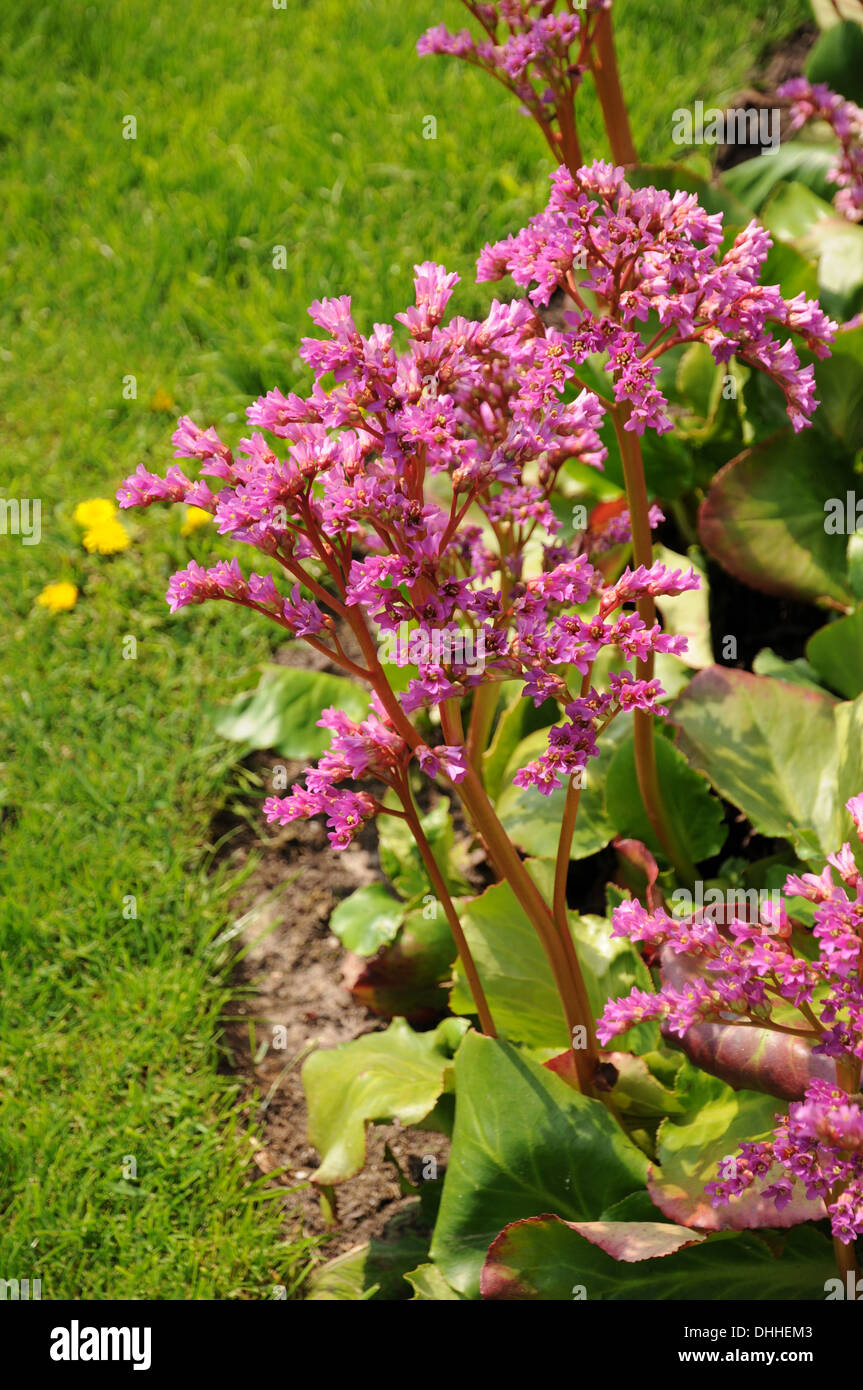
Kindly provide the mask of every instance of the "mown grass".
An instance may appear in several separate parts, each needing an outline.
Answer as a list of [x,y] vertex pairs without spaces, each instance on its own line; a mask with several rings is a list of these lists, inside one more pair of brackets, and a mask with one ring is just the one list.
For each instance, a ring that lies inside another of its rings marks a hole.
[[[456,0],[292,0],[285,11],[261,0],[208,1],[126,0],[38,7],[29,0],[5,0],[0,27],[0,128],[4,212],[0,243],[0,397],[4,410],[2,492],[42,501],[43,539],[37,547],[0,535],[2,819],[0,1278],[42,1278],[43,1297],[157,1298],[264,1297],[302,1272],[303,1248],[283,1241],[282,1212],[249,1167],[251,1121],[217,1067],[218,1021],[229,992],[218,936],[227,923],[229,883],[207,872],[208,825],[230,782],[230,752],[212,735],[206,706],[243,683],[270,648],[270,634],[232,610],[167,615],[162,596],[171,570],[215,549],[206,532],[184,541],[177,516],[145,515],[132,520],[133,546],[115,560],[86,556],[71,511],[84,496],[109,495],[139,460],[159,469],[169,458],[173,414],[184,412],[236,439],[250,395],[305,379],[295,351],[312,297],[351,291],[359,321],[386,320],[408,300],[412,262],[437,257],[463,275],[456,308],[479,311],[490,293],[473,284],[473,259],[484,241],[521,225],[544,201],[549,164],[540,138],[493,83],[452,61],[415,58],[414,39],[428,23],[462,21]],[[759,47],[807,17],[805,0],[757,0],[729,8],[688,0],[619,0],[619,50],[637,140],[644,158],[671,158],[671,113],[677,105],[731,91],[744,79]],[[82,590],[74,612],[52,616],[33,606],[42,585],[66,577]],[[602,153],[595,107],[583,105],[584,149]],[[426,115],[437,119],[436,140],[422,138]],[[287,248],[287,269],[273,269],[276,246]],[[125,117],[136,118],[137,139],[123,139]],[[137,659],[123,658],[127,635],[137,638]]]

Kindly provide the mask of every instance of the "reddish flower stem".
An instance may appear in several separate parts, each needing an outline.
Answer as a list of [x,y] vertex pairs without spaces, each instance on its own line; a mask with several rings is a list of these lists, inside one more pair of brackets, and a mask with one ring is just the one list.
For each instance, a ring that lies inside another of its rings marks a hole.
[[632,166],[637,163],[637,156],[633,141],[618,70],[610,11],[604,10],[598,14],[594,30],[594,40],[591,50],[591,67],[615,165]]
[[455,942],[461,964],[467,979],[483,1032],[490,1037],[497,1038],[497,1032],[479,975],[454,904],[414,806],[409,786],[405,779],[405,785],[397,790],[404,809],[405,819],[411,830],[437,896],[442,905]]
[[[652,828],[665,854],[683,882],[692,884],[697,876],[697,870],[682,845],[669,819],[659,784],[654,738],[653,715],[647,710],[636,709],[633,713],[636,773],[643,803]],[[636,435],[624,428],[630,412],[628,404],[612,409],[612,416],[620,449],[631,525],[634,564],[649,567],[653,564],[653,548],[649,517],[649,506],[640,444]],[[657,618],[653,597],[646,594],[637,603],[637,611],[647,627],[652,627]],[[654,671],[654,657],[652,651],[645,660],[636,660],[636,679],[651,681]]]

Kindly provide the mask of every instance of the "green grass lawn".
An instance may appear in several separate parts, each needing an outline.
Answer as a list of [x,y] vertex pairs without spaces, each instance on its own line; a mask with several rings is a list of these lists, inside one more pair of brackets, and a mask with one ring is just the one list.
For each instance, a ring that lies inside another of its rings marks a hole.
[[[208,824],[232,785],[231,752],[212,734],[206,705],[249,682],[249,670],[270,651],[270,634],[233,609],[192,609],[170,619],[162,597],[173,568],[218,549],[206,530],[184,540],[175,514],[131,514],[132,547],[114,559],[87,556],[71,514],[81,498],[109,495],[140,460],[159,471],[170,461],[173,414],[186,413],[238,439],[250,396],[306,380],[295,352],[311,298],[350,291],[360,323],[386,320],[409,300],[412,263],[435,257],[463,274],[456,311],[479,311],[491,293],[473,284],[473,260],[484,241],[519,227],[545,200],[549,163],[541,139],[498,86],[454,61],[415,57],[415,38],[429,23],[462,21],[456,0],[291,0],[284,11],[266,1],[70,0],[51,6],[5,0],[0,21],[0,134],[4,204],[0,245],[0,388],[3,464],[0,494],[42,500],[42,544],[0,535],[2,636],[0,1028],[0,1278],[41,1278],[43,1298],[264,1298],[302,1273],[304,1250],[284,1240],[283,1215],[250,1165],[252,1123],[218,1066],[218,1020],[230,995],[218,936],[228,923],[228,882],[207,872]],[[669,159],[673,108],[731,91],[744,80],[762,43],[788,33],[809,14],[804,0],[750,0],[728,8],[697,0],[617,0],[619,55],[641,157]],[[53,616],[33,604],[44,584],[65,578],[81,589],[75,610]],[[582,127],[585,152],[602,153],[596,109],[586,100]],[[426,115],[437,118],[437,139],[422,139]],[[287,269],[273,269],[275,246],[287,248]],[[123,659],[126,636],[137,638],[137,659]],[[136,118],[137,139],[123,139],[125,117]]]

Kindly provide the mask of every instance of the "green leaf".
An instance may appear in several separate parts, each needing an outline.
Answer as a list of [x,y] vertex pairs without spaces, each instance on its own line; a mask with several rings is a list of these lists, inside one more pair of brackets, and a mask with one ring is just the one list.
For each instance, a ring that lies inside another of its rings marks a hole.
[[[416,1027],[436,1022],[446,1010],[447,996],[444,983],[451,978],[456,949],[450,928],[436,899],[407,913],[394,941],[355,970],[349,970],[345,982],[356,1002],[382,1017],[404,1016]],[[473,1013],[473,1005],[464,1012]]]
[[409,1300],[410,1290],[405,1281],[413,1266],[428,1254],[429,1234],[421,1222],[418,1202],[412,1202],[389,1221],[382,1235],[337,1257],[315,1270],[308,1282],[305,1294],[306,1301],[365,1301],[372,1299],[383,1301]]
[[[510,887],[504,883],[489,887],[462,912],[462,924],[498,1029],[511,1040],[539,1048],[566,1048],[571,1042],[546,953]],[[634,986],[651,991],[651,976],[632,944],[624,939],[611,937],[609,923],[603,918],[570,914],[570,925],[594,1016],[600,1015],[608,999],[628,994]],[[473,1005],[459,963],[449,1004],[456,1013],[473,1013]],[[646,1023],[629,1030],[621,1046],[653,1047],[656,1041],[656,1025]],[[552,890],[553,867],[533,860],[527,865],[547,901]]]
[[367,1122],[397,1119],[408,1125],[424,1120],[449,1084],[451,1060],[468,1025],[463,1019],[446,1019],[431,1033],[416,1034],[403,1019],[396,1019],[385,1032],[367,1035],[333,1048],[314,1052],[303,1066],[302,1077],[308,1104],[308,1138],[323,1158],[313,1178],[317,1184],[334,1184],[350,1177],[361,1169],[365,1160],[365,1130]]
[[[520,742],[529,734],[554,722],[558,717],[556,703],[549,701],[539,708],[535,707],[532,700],[523,697],[521,683],[504,682],[501,690],[510,695],[499,717],[490,746],[483,755],[483,778],[486,789],[492,800],[496,800],[501,790],[507,766]],[[546,718],[546,711],[552,711],[550,718]]]
[[859,305],[863,283],[863,228],[846,220],[828,203],[799,182],[789,182],[778,187],[769,197],[760,212],[760,219],[774,237],[791,242],[804,256],[816,259],[818,264],[819,297],[827,311],[842,318],[849,318]]
[[803,859],[819,859],[855,835],[844,802],[863,788],[863,696],[852,703],[839,703],[828,693],[730,668],[715,667],[697,674],[673,707],[672,718],[680,727],[679,747],[694,766],[705,773],[719,793],[743,811],[758,832],[792,841]]
[[790,661],[780,657],[770,648],[765,648],[757,653],[752,663],[753,672],[758,675],[775,677],[792,683],[802,685],[820,691],[824,688],[818,677],[818,673],[808,660],[800,658]]
[[675,597],[659,597],[656,601],[663,623],[664,630],[671,635],[682,636],[687,640],[687,649],[681,658],[688,667],[701,668],[711,665],[713,661],[709,612],[709,582],[705,571],[690,554],[684,555],[673,551],[660,544],[654,547],[654,561],[664,564],[671,569],[695,570],[701,581],[699,589],[687,591]]
[[[399,817],[383,815],[378,818],[379,848],[381,867],[398,893],[409,902],[433,891],[421,856],[409,826]],[[441,796],[432,809],[420,818],[423,829],[451,892],[457,895],[468,890],[468,886],[456,869],[453,856],[454,832],[447,799]],[[393,793],[388,793],[384,803],[398,805]]]
[[[566,792],[563,786],[546,797],[534,787],[524,788],[514,785],[512,778],[519,769],[542,754],[548,746],[548,728],[536,731],[521,742],[509,762],[502,780],[503,788],[496,805],[497,814],[512,840],[525,853],[537,858],[552,858],[556,856]],[[598,757],[591,760],[585,771],[571,855],[572,859],[582,859],[602,848],[613,838],[614,828],[605,812],[604,780],[616,746],[625,737],[628,726],[623,718],[615,721],[600,739]]]
[[361,956],[372,956],[383,946],[393,941],[405,915],[405,907],[380,884],[372,884],[359,888],[337,905],[330,918],[330,928],[346,948]]
[[611,1098],[618,1112],[632,1118],[653,1118],[682,1113],[684,1107],[673,1089],[669,1089],[650,1070],[644,1056],[633,1055],[629,1052],[605,1052],[602,1059],[613,1066],[617,1073],[611,1092]]
[[[489,887],[461,913],[462,925],[498,1030],[511,1039],[533,1046],[567,1048],[570,1040],[560,1001],[545,953],[538,937],[508,884],[502,883]],[[473,1014],[474,1006],[459,963],[455,968],[455,984],[450,997],[450,1006],[456,1013]]]
[[360,686],[345,678],[297,667],[271,666],[264,668],[257,688],[234,698],[226,708],[217,712],[215,722],[216,731],[225,738],[245,744],[249,749],[274,749],[284,758],[301,759],[318,757],[330,744],[330,731],[316,726],[324,708],[334,706],[342,710],[352,719],[362,720],[368,713],[368,694]]
[[[783,1175],[779,1165],[760,1182],[725,1205],[714,1208],[704,1189],[707,1182],[732,1175],[740,1143],[766,1137],[775,1127],[784,1106],[777,1098],[747,1090],[734,1090],[723,1081],[687,1063],[678,1072],[675,1090],[686,1110],[682,1117],[669,1117],[662,1121],[657,1136],[657,1165],[651,1166],[647,1190],[665,1218],[706,1231],[743,1230],[763,1227],[784,1228],[823,1217],[823,1203],[807,1199],[802,1184],[794,1182],[792,1200],[780,1210],[773,1201],[760,1195],[761,1187]],[[725,1164],[722,1174],[717,1173],[719,1163]]]
[[863,31],[858,23],[845,19],[821,34],[809,54],[804,73],[812,84],[823,83],[849,100],[859,104],[863,101]]
[[844,498],[854,479],[850,459],[831,454],[811,429],[796,436],[786,433],[740,454],[718,473],[701,508],[698,533],[705,548],[732,576],[768,594],[815,602],[833,599],[844,605],[853,601],[846,574],[846,538],[825,531],[825,501],[831,497]]
[[[723,184],[754,212],[758,212],[768,197],[780,183],[795,181],[806,187],[820,198],[829,202],[836,191],[836,186],[828,181],[826,175],[835,159],[835,147],[788,140],[771,153],[748,159],[723,172]],[[767,275],[763,283],[776,283],[772,276]]]
[[863,445],[863,326],[838,334],[831,356],[816,365],[816,384],[820,404],[814,419],[816,430],[842,446],[842,451],[854,455]]
[[646,1161],[600,1102],[583,1097],[549,1071],[504,1042],[469,1033],[456,1058],[456,1120],[439,1215],[430,1255],[453,1288],[474,1298],[478,1295],[480,1270],[491,1242],[508,1222],[553,1211],[568,1220],[598,1220],[604,1210],[644,1185]]
[[667,1301],[711,1300],[811,1300],[823,1298],[825,1282],[833,1273],[831,1243],[817,1231],[809,1229],[791,1232],[780,1260],[761,1239],[748,1234],[721,1234],[658,1259],[645,1259],[635,1263],[621,1263],[585,1237],[578,1229],[555,1216],[543,1216],[509,1226],[492,1245],[482,1273],[483,1298],[498,1300],[571,1301],[575,1299]]
[[[678,839],[691,859],[697,862],[719,853],[727,835],[721,804],[711,792],[708,780],[690,767],[685,757],[665,738],[655,733],[654,740],[660,787],[668,815]],[[643,805],[638,783],[635,760],[634,739],[630,737],[618,750],[610,766],[606,783],[606,801],[607,813],[619,836],[640,840],[660,857],[662,850]]]
[[849,699],[853,699],[863,691],[863,604],[853,614],[837,619],[818,631],[810,638],[806,648],[807,657],[829,687]]
[[464,1296],[453,1289],[448,1283],[436,1265],[427,1262],[404,1276],[415,1291],[413,1301],[464,1301]]

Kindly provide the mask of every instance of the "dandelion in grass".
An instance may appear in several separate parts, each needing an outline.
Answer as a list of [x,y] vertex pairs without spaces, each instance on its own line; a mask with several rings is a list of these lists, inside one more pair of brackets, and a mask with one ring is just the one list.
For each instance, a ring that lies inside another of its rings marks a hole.
[[46,608],[52,613],[57,613],[71,610],[76,604],[79,592],[77,586],[66,580],[46,585],[36,599],[37,605]]

